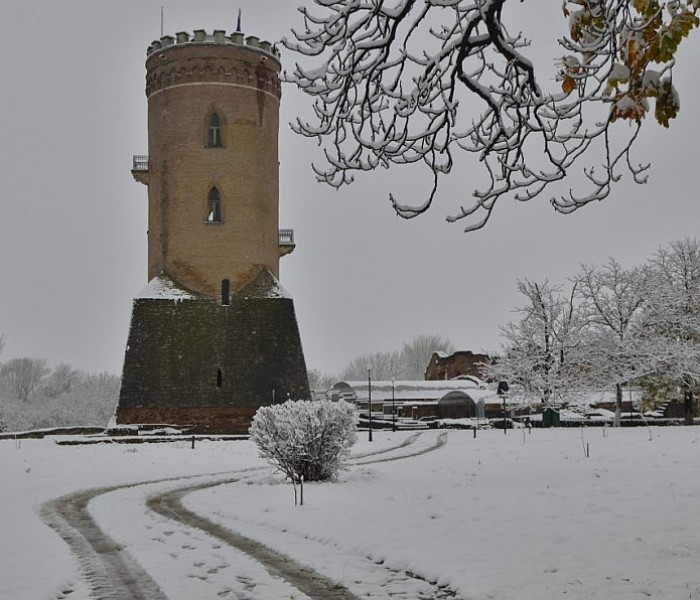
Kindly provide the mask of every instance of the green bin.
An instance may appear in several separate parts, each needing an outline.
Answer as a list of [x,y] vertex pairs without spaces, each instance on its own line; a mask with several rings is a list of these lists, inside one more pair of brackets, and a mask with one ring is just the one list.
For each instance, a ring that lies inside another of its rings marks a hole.
[[546,407],[543,412],[543,427],[558,427],[560,424],[560,414],[558,408]]

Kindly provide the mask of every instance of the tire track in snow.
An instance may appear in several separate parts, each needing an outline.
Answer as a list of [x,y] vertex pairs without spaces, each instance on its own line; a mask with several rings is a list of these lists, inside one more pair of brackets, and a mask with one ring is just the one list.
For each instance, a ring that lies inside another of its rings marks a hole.
[[[185,526],[197,529],[243,552],[264,566],[267,571],[273,576],[282,578],[313,600],[359,600],[359,597],[338,582],[326,577],[314,569],[298,562],[289,556],[275,550],[251,538],[235,532],[184,507],[181,500],[190,493],[239,481],[239,479],[228,479],[191,485],[151,496],[146,503],[148,508],[166,518]],[[359,455],[351,464],[358,466],[389,462],[423,455],[441,449],[447,442],[449,435],[445,432],[440,434],[434,444],[412,453],[358,462],[358,459],[374,456],[380,456],[394,450],[412,445],[421,434],[416,434],[406,439],[403,444],[390,449]],[[447,587],[430,582],[413,573],[397,571],[372,561],[372,568],[380,568],[391,572],[390,580],[414,580],[422,589],[419,598],[426,600],[444,600],[456,597],[456,593]]]
[[[448,432],[443,432],[438,437],[434,444],[423,449],[409,454],[402,454],[397,456],[372,460],[361,462],[356,462],[360,459],[370,456],[374,456],[385,453],[384,452],[380,452],[362,455],[355,458],[350,464],[357,466],[395,461],[418,456],[432,452],[446,445],[448,438]],[[413,444],[420,434],[416,434],[406,441],[410,440],[410,444]],[[409,444],[405,444],[404,446],[398,446],[398,448],[404,447]]]
[[167,600],[167,598],[149,575],[110,537],[102,531],[87,510],[87,504],[94,498],[126,486],[113,486],[83,491],[58,498],[47,503],[41,508],[41,515],[44,520],[67,544],[79,563],[91,591],[91,595],[102,600]]
[[[103,600],[167,600],[167,598],[147,572],[140,567],[130,554],[99,527],[87,508],[90,501],[100,496],[119,490],[148,484],[224,475],[223,471],[209,474],[167,478],[82,490],[48,501],[41,508],[39,512],[43,521],[61,537],[77,560],[93,597]],[[238,473],[245,473],[254,469],[240,469]]]
[[367,457],[380,455],[389,453],[395,450],[401,449],[411,445],[415,443],[419,437],[424,433],[422,432],[418,432],[407,437],[404,441],[397,445],[379,450],[351,456],[349,460],[355,460],[362,459]]
[[[93,596],[102,600],[168,600],[152,578],[127,551],[102,530],[88,511],[88,503],[95,498],[121,489],[169,481],[188,480],[219,475],[229,475],[228,479],[178,489],[192,491],[196,488],[218,485],[236,480],[229,477],[235,473],[241,474],[261,470],[268,467],[255,467],[234,471],[158,479],[78,491],[49,501],[42,506],[40,514],[45,523],[62,538],[76,558]],[[380,456],[412,445],[421,436],[420,432],[410,436],[398,445],[352,457],[351,464],[362,465],[377,462],[386,462],[423,454],[441,446],[440,437],[435,445],[415,453],[375,460],[356,462],[364,458]],[[327,579],[304,566],[298,565],[305,578],[321,582]],[[339,588],[333,583],[332,596],[316,596],[321,600],[331,598],[341,600],[345,597],[339,594]],[[348,599],[356,598],[349,594]],[[180,498],[187,493],[183,491]]]
[[274,550],[257,541],[232,531],[191,511],[183,506],[181,501],[184,496],[193,492],[238,481],[234,479],[192,485],[150,497],[146,504],[149,509],[177,523],[200,530],[241,551],[263,565],[270,575],[283,579],[313,600],[360,600],[357,596],[353,595],[342,585],[322,575],[313,569],[299,563],[292,558]]

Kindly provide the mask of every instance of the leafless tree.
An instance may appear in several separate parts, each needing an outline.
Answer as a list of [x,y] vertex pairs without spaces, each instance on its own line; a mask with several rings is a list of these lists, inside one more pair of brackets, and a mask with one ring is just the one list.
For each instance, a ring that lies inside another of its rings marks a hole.
[[338,378],[332,375],[325,374],[318,369],[312,369],[314,368],[308,370],[308,376],[310,389],[313,391],[325,391],[331,388],[336,381],[337,383]]
[[48,372],[45,359],[19,358],[9,360],[0,367],[0,384],[13,398],[25,403],[39,386]]
[[50,372],[42,386],[42,394],[44,397],[53,398],[66,393],[71,390],[80,376],[79,372],[73,369],[65,363],[61,363]]
[[367,378],[369,369],[373,379],[378,380],[405,379],[410,380],[420,380],[424,379],[426,369],[433,353],[437,351],[450,353],[454,351],[454,344],[448,339],[436,334],[420,334],[403,344],[400,351],[384,352],[377,352],[356,357],[348,364],[341,374],[343,380],[363,380]]
[[[483,168],[483,185],[465,195],[446,220],[466,223],[465,231],[477,230],[487,223],[500,197],[507,196],[528,202],[571,174],[576,165],[583,174],[585,191],[551,196],[553,208],[566,214],[607,195],[626,170],[638,184],[646,181],[648,165],[633,162],[630,151],[653,99],[656,120],[666,127],[679,110],[679,100],[671,78],[677,46],[699,22],[697,0],[563,0],[569,30],[559,40],[564,55],[558,58],[555,89],[545,89],[540,83],[550,80],[525,54],[529,41],[520,33],[507,28],[507,0],[314,0],[315,9],[300,8],[304,27],[293,31],[285,46],[303,56],[286,78],[313,99],[314,120],[298,119],[292,126],[298,134],[317,139],[324,149],[325,163],[313,166],[318,179],[337,188],[353,181],[355,172],[420,162],[427,168],[432,187],[424,201],[406,203],[390,195],[394,210],[407,219],[427,212],[436,197],[440,178],[463,166],[455,157],[460,150],[474,156]],[[631,127],[612,127],[616,121],[626,121]],[[476,100],[482,108],[472,111],[470,100]],[[532,10],[550,10],[536,5]]]
[[340,377],[345,380],[367,380],[369,370],[373,379],[382,380],[387,380],[397,376],[400,368],[400,357],[398,352],[376,352],[355,357],[343,370]]
[[434,352],[452,353],[455,349],[453,343],[448,339],[435,334],[420,334],[409,341],[403,344],[400,355],[400,362],[401,368],[399,374],[401,378],[409,380],[424,380],[427,367]]

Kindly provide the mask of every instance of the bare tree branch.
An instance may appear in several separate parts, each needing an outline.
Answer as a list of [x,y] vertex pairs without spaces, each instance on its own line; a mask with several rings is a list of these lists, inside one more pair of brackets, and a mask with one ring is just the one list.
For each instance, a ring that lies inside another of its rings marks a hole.
[[[554,209],[567,214],[607,195],[626,170],[638,184],[646,182],[649,165],[633,162],[631,154],[651,97],[656,103],[655,119],[667,127],[680,105],[671,78],[676,48],[698,23],[698,0],[679,0],[661,4],[656,0],[564,0],[564,12],[569,18],[569,32],[559,40],[564,53],[557,74],[562,90],[543,92],[535,65],[522,53],[529,43],[521,34],[509,34],[502,17],[507,0],[314,0],[318,15],[302,6],[303,29],[294,30],[284,46],[306,57],[284,76],[313,99],[314,121],[297,120],[291,125],[298,134],[319,140],[326,162],[313,167],[318,180],[337,187],[353,182],[355,172],[421,162],[430,172],[432,186],[425,201],[406,204],[390,194],[391,204],[399,216],[410,219],[428,211],[437,196],[439,180],[455,168],[455,151],[475,155],[487,181],[466,196],[446,220],[465,223],[465,231],[480,229],[489,221],[498,200],[505,196],[524,202],[535,198],[571,174],[575,163],[582,162],[586,191],[551,197]],[[472,113],[464,99],[470,96],[480,101],[482,110]],[[619,120],[634,123],[630,131],[612,127]],[[313,58],[318,59],[315,67],[302,65]]]

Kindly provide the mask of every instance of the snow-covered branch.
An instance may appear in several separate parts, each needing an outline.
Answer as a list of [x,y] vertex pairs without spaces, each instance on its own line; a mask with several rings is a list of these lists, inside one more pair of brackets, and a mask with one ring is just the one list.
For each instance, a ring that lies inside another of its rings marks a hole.
[[[670,81],[675,52],[682,39],[698,24],[698,0],[660,4],[654,0],[564,0],[564,10],[569,19],[567,32],[559,41],[566,55],[560,58],[557,76],[561,89],[544,92],[539,82],[542,74],[525,54],[528,43],[520,33],[511,34],[504,23],[505,0],[314,0],[315,12],[302,6],[303,28],[293,30],[285,46],[303,57],[285,77],[313,99],[313,120],[297,119],[292,126],[298,134],[317,139],[323,148],[325,162],[313,166],[318,179],[336,188],[352,182],[355,172],[421,162],[429,171],[432,188],[424,200],[408,202],[389,196],[395,211],[407,219],[426,212],[435,200],[441,178],[456,169],[456,151],[473,155],[482,166],[485,182],[459,200],[459,206],[446,217],[449,222],[464,222],[466,231],[481,229],[489,220],[498,200],[505,195],[524,202],[540,195],[581,165],[587,189],[551,197],[555,209],[566,214],[605,196],[627,170],[638,184],[645,182],[649,165],[634,163],[630,153],[651,99],[656,102],[655,119],[666,126],[679,110],[678,94]],[[616,121],[631,121],[633,128],[614,128]],[[476,99],[481,106],[474,111],[468,99]]]

